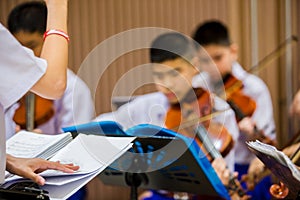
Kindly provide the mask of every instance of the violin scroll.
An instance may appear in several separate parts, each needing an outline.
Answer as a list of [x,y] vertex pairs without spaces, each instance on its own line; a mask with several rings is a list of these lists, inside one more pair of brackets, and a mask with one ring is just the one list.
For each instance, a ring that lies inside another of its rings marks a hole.
[[274,184],[271,186],[269,190],[272,196],[278,199],[283,199],[288,195],[289,191],[289,190],[281,181],[278,186],[278,184]]

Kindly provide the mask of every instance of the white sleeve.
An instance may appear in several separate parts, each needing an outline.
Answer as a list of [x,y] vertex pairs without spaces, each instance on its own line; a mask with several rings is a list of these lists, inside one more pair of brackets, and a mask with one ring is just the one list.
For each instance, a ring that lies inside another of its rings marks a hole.
[[4,181],[5,174],[6,160],[6,147],[5,130],[4,115],[4,111],[2,106],[0,102],[0,183],[1,185]]
[[164,121],[166,110],[165,101],[167,101],[163,94],[158,92],[154,92],[156,93],[151,93],[137,97],[133,100],[123,105],[113,112],[100,115],[94,120],[99,121],[113,120],[121,124],[125,130],[133,126],[144,123],[157,125],[162,126],[164,125]]
[[[239,135],[239,131],[238,126],[236,121],[234,112],[233,111],[230,107],[225,101],[218,97],[214,97],[214,101],[215,103],[214,108],[218,111],[227,110],[215,118],[216,121],[224,125],[227,130],[231,135],[234,142],[234,144],[238,142]],[[232,148],[227,156],[224,158],[226,162],[229,169],[233,172],[234,171],[235,155],[236,157],[234,148]]]
[[23,47],[8,31],[4,26],[0,24],[0,71],[1,69],[0,78],[1,82],[0,87],[0,101],[5,110],[24,95],[42,76],[45,73],[47,64],[45,60],[35,57],[32,51],[28,49]]
[[[273,106],[271,98],[271,96],[267,87],[262,81],[260,81],[261,85],[256,87],[258,92],[255,94],[256,108],[255,112],[253,114],[252,118],[256,125],[259,130],[263,130],[265,135],[266,135],[271,138],[269,139],[276,140],[276,136],[275,125],[273,114]],[[258,80],[257,83],[259,83]]]
[[57,108],[55,116],[57,119],[57,131],[64,127],[72,125],[87,123],[91,121],[94,117],[94,103],[89,89],[87,85],[77,76],[70,70],[68,70],[67,77],[68,82],[67,83],[67,88],[63,96],[60,100],[56,100],[62,104]]
[[122,106],[117,110],[109,113],[105,113],[98,116],[95,120],[96,121],[115,121],[122,125],[122,126],[125,130],[135,125],[139,124],[138,120],[136,120],[135,110],[134,101],[133,102],[127,103]]

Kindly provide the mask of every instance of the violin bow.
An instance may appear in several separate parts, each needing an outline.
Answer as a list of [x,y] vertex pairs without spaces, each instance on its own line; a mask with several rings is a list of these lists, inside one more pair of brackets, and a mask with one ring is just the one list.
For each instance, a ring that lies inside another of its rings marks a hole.
[[[294,41],[297,42],[298,42],[298,38],[295,36],[293,35],[289,37],[284,41],[278,45],[278,47],[266,56],[256,64],[252,66],[249,70],[245,70],[249,73],[255,73],[261,70],[271,62],[279,56],[284,52],[286,51],[287,45]],[[241,86],[241,82],[237,82],[235,83],[226,90],[232,92],[234,91]],[[224,100],[226,99],[226,95],[225,90],[221,90],[221,94],[217,95]]]
[[286,51],[287,45],[294,41],[297,42],[298,42],[298,38],[296,36],[292,35],[289,37],[284,41],[278,45],[278,47],[266,56],[255,65],[251,67],[248,71],[249,73],[253,73],[259,71],[269,63],[279,56],[284,52]]
[[180,124],[179,126],[171,128],[173,129],[171,130],[176,130],[180,128],[181,129],[187,128],[196,124],[204,122],[209,120],[227,111],[231,110],[231,108],[228,108],[228,109],[216,111],[209,114],[201,117],[197,117]]

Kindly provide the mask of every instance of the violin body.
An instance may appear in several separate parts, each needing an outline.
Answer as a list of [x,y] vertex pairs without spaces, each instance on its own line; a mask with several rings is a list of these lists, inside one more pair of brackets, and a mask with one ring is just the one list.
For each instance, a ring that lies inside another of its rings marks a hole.
[[[201,147],[204,152],[207,150],[201,146],[203,146],[201,142],[195,135],[194,131],[195,127],[198,123],[191,127],[182,129],[180,125],[185,123],[185,122],[211,114],[212,110],[212,102],[209,93],[203,89],[199,88],[197,93],[200,94],[196,100],[190,103],[185,107],[189,108],[182,108],[182,109],[178,106],[171,107],[168,111],[166,116],[165,125],[167,128],[172,129],[176,128],[175,132],[176,131],[188,137],[195,138],[195,139],[200,148]],[[207,130],[209,134],[209,136],[217,150],[225,157],[230,151],[233,148],[234,142],[231,135],[224,126],[218,123],[209,120],[202,123]]]
[[[195,122],[191,127],[183,128],[179,125],[185,124],[191,120],[198,119],[207,115],[211,114],[213,106],[213,102],[210,97],[210,94],[206,91],[202,89],[196,89],[195,93],[197,97],[194,101],[189,101],[187,106],[185,102],[181,102],[181,106],[171,106],[167,113],[165,123],[166,127],[182,134],[188,137],[194,138],[197,143],[202,150],[210,161],[212,161],[216,158],[222,157],[227,155],[233,147],[234,142],[230,134],[224,126],[219,123],[213,122],[212,120],[208,120],[204,122],[195,121]],[[234,195],[238,195],[240,199],[249,199],[245,194],[241,188],[239,183],[237,183],[235,179],[232,175],[228,185],[230,192],[234,191]],[[192,199],[211,199],[210,197],[196,196]],[[203,128],[207,134],[204,136],[199,132],[202,132],[200,127],[204,127]],[[208,135],[209,139],[207,141],[202,138]]]
[[[34,126],[35,128],[42,124],[43,124],[53,117],[54,113],[53,102],[52,100],[45,99],[35,94],[34,118]],[[26,114],[28,111],[26,105],[25,99],[26,97],[25,96],[21,98],[19,102],[20,106],[19,107],[16,111],[13,119],[17,125],[18,124],[23,129],[27,129],[26,124]]]
[[[234,112],[236,117],[237,122],[239,122],[246,117],[251,117],[255,111],[256,109],[256,103],[253,99],[246,95],[242,92],[243,86],[242,81],[237,79],[237,78],[230,74],[228,74],[223,78],[225,90],[225,99],[230,106]],[[276,145],[273,140],[272,140],[264,134],[263,130],[259,130],[255,125],[254,129],[255,137],[253,140],[259,140],[264,143],[272,145]]]
[[225,98],[228,103],[234,111],[236,116],[237,122],[241,120],[245,117],[251,117],[255,111],[256,107],[256,103],[253,99],[246,95],[242,92],[243,86],[242,82],[230,74],[229,74],[224,77],[223,82],[224,80],[225,93],[226,97]]

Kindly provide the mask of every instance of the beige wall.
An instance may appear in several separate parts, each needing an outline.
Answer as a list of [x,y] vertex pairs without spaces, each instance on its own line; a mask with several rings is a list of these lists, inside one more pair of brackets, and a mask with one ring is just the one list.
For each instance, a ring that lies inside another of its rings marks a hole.
[[[69,33],[71,37],[70,50],[70,68],[77,71],[88,54],[99,43],[116,34],[133,28],[144,27],[162,27],[176,30],[190,35],[198,24],[208,19],[219,19],[228,24],[233,39],[239,46],[239,60],[245,68],[249,69],[275,49],[286,39],[287,13],[291,18],[291,33],[299,36],[299,15],[300,5],[297,0],[242,0],[123,0],[70,0],[69,25]],[[289,123],[288,111],[289,100],[300,85],[299,72],[299,54],[296,50],[300,45],[295,43],[292,47],[292,72],[289,76],[285,76],[288,67],[285,54],[274,56],[274,60],[266,65],[257,73],[269,86],[272,98],[279,140],[280,144],[284,144],[293,132],[299,128],[295,123]],[[95,97],[97,115],[111,110],[111,96],[116,83],[124,73],[136,66],[149,62],[146,49],[127,53],[114,61],[101,77]],[[110,198],[106,196],[119,195],[118,199],[127,199],[128,189],[112,190],[95,180],[89,185],[90,193],[89,199],[116,199],[116,196]],[[8,12],[13,6],[25,0],[0,0],[0,21],[5,24],[5,20]],[[122,47],[123,43],[117,43],[106,48],[108,54]],[[139,94],[155,90],[152,85],[138,89]],[[117,90],[117,94],[126,96],[126,87],[122,87]],[[132,78],[143,79],[146,75],[142,73],[137,73]],[[286,2],[291,2],[291,9],[286,12]],[[98,70],[96,65],[91,69],[90,74]],[[292,87],[287,88],[286,84],[291,79]],[[125,42],[136,42],[137,38],[132,38]],[[98,82],[88,77],[87,82]],[[251,34],[256,29],[257,40],[255,40],[255,34]],[[104,193],[108,195],[103,197]]]

